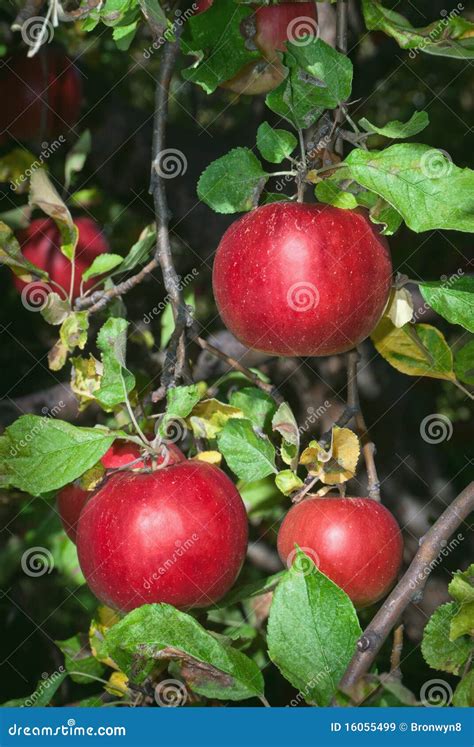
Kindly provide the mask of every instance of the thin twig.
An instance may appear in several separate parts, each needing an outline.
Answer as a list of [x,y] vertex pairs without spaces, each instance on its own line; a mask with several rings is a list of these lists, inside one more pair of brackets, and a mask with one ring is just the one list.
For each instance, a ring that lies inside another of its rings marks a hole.
[[158,262],[154,257],[141,271],[125,280],[112,288],[105,291],[98,291],[82,298],[77,299],[75,305],[76,310],[89,309],[89,315],[102,310],[116,297],[124,295],[139,284],[155,269],[159,266]]
[[403,647],[403,639],[404,627],[402,623],[394,630],[393,643],[390,662],[390,674],[395,677],[401,678],[400,664]]
[[[342,54],[346,55],[348,50],[348,0],[337,0],[336,13],[336,50]],[[336,125],[340,125],[344,118],[344,106],[342,102],[338,108],[335,115],[335,121]],[[335,143],[335,152],[342,156],[343,154],[343,143],[342,138],[338,136]]]
[[275,388],[270,384],[263,381],[254,373],[249,369],[242,365],[239,361],[225,353],[198,335],[190,339],[194,341],[204,350],[227,363],[229,367],[241,373],[252,382],[252,384],[273,397],[277,404],[281,404],[284,400]]
[[451,536],[474,509],[474,482],[471,482],[455,499],[421,540],[419,549],[405,574],[374,617],[357,643],[357,649],[340,683],[340,688],[346,690],[353,687],[357,682],[370,668],[379,650],[404,611],[415,595],[418,596],[423,589],[429,575],[435,566],[435,561]]
[[348,353],[347,373],[348,377],[347,390],[347,404],[354,409],[356,429],[362,445],[362,450],[366,467],[368,479],[368,493],[369,497],[380,502],[380,484],[375,463],[375,458],[376,448],[370,437],[363,414],[361,410],[357,382],[357,368],[359,357],[357,350],[353,350]]

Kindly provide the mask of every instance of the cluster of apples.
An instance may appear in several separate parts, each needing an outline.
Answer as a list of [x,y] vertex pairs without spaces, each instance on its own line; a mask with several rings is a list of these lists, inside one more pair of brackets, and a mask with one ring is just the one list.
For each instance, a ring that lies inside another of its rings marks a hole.
[[[244,504],[232,481],[217,467],[186,458],[176,445],[166,446],[164,454],[152,461],[135,444],[116,442],[101,460],[107,474],[97,491],[85,491],[78,483],[64,487],[58,495],[58,509],[67,534],[77,545],[80,564],[91,589],[102,602],[125,611],[149,602],[167,602],[183,609],[211,605],[225,595],[237,578],[246,553],[248,526]],[[336,354],[352,349],[372,332],[387,303],[393,275],[388,244],[362,210],[342,210],[331,206],[280,202],[257,208],[235,222],[224,234],[215,256],[212,289],[224,323],[245,346],[277,356],[320,356]],[[372,604],[386,594],[397,576],[403,551],[400,530],[392,514],[380,504],[368,498],[309,498],[290,509],[279,530],[278,550],[283,563],[291,564],[297,544],[316,562],[320,570],[346,591],[357,606]],[[0,115],[0,132],[22,139],[32,137],[43,125],[53,135],[61,123],[74,122],[81,102],[76,71],[55,51],[50,59],[51,90],[45,117],[44,82],[39,68],[23,58],[17,71],[31,93],[6,97],[7,104]],[[278,52],[285,48],[291,22],[302,16],[317,19],[314,3],[288,2],[273,6],[255,8],[252,41],[262,58],[225,85],[234,91],[262,94],[279,84],[281,73]],[[69,289],[72,267],[59,251],[60,233],[50,218],[33,221],[19,237],[25,256],[65,289]],[[81,275],[91,261],[108,247],[97,225],[88,218],[78,218],[79,240],[76,256],[74,296],[78,294]],[[200,0],[198,12],[206,12],[214,0]],[[6,87],[12,85],[7,72],[2,75]],[[31,111],[28,118],[19,116],[27,107]]]

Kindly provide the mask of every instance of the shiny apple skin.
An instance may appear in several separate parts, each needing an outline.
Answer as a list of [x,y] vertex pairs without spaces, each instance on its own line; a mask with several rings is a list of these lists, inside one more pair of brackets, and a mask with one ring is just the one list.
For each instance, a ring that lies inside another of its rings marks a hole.
[[364,607],[377,601],[386,595],[395,582],[402,562],[403,542],[399,526],[392,514],[381,504],[369,498],[309,498],[292,507],[285,517],[278,533],[278,552],[284,564],[291,564],[296,544],[312,559],[321,571],[345,591],[357,607]]
[[361,210],[349,211],[326,205],[281,202],[257,208],[232,224],[223,236],[216,253],[213,271],[213,290],[219,312],[228,329],[247,347],[277,356],[325,356],[350,350],[368,336],[379,321],[388,299],[392,280],[392,266],[387,242]]
[[80,565],[90,587],[99,600],[109,606],[127,611],[147,603],[165,602],[181,608],[210,606],[230,589],[237,577],[245,556],[248,537],[247,517],[243,502],[232,481],[217,467],[201,462],[187,461],[152,473],[123,473],[112,476],[94,496],[82,512],[79,521],[77,543]]
[[[77,525],[81,511],[93,495],[93,491],[87,491],[79,486],[78,481],[66,486],[59,491],[57,497],[57,507],[64,530],[70,539],[76,544]],[[107,470],[120,468],[131,464],[140,457],[141,452],[139,446],[127,441],[116,441],[107,451],[100,461]],[[175,444],[166,445],[167,455],[159,456],[156,465],[161,466],[166,458],[167,466],[186,461],[186,457]],[[142,460],[130,467],[134,470],[146,467]]]
[[58,48],[41,49],[35,58],[27,58],[26,52],[17,53],[10,57],[6,56],[4,65],[0,70],[0,88],[2,92],[2,106],[0,110],[0,143],[9,138],[20,140],[44,139],[62,135],[66,137],[70,128],[78,122],[82,96],[82,87],[80,75],[71,60]]
[[[53,281],[61,286],[68,294],[71,280],[71,263],[62,253],[60,249],[60,232],[54,221],[49,218],[40,218],[32,221],[27,228],[18,232],[17,236],[23,253],[26,258],[41,269],[46,270]],[[97,256],[108,251],[108,244],[98,225],[88,217],[79,217],[74,220],[79,232],[79,238],[76,250],[75,264],[74,297],[79,295],[82,274]],[[13,282],[20,293],[26,284],[15,276]],[[86,289],[96,282],[96,278],[83,285]],[[55,285],[50,289],[63,295]]]

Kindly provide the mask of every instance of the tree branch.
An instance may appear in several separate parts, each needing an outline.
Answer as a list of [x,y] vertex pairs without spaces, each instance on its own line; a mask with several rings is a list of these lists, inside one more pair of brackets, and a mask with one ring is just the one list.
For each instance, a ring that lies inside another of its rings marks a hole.
[[340,689],[346,690],[352,687],[370,668],[377,654],[385,640],[414,596],[419,594],[424,587],[436,559],[450,537],[474,509],[474,482],[471,482],[454,500],[420,541],[420,547],[404,576],[386,600],[364,632],[357,645],[357,649],[340,683]]
[[174,32],[178,38],[172,42],[165,42],[159,76],[156,86],[150,193],[153,197],[157,232],[157,241],[155,259],[161,268],[165,287],[172,307],[175,329],[169,343],[163,368],[160,387],[153,395],[153,400],[157,401],[163,398],[169,388],[175,385],[178,379],[182,377],[186,365],[185,336],[186,328],[192,324],[192,317],[183,300],[179,278],[174,266],[169,236],[169,213],[164,182],[161,172],[161,164],[166,142],[166,127],[169,105],[169,91],[174,68],[179,51],[179,42],[180,28]]
[[239,361],[220,350],[198,335],[193,338],[193,340],[204,350],[227,363],[229,367],[243,374],[252,384],[273,397],[277,404],[281,404],[284,400],[275,388],[270,384],[263,381],[249,369],[242,365]]
[[102,310],[115,298],[125,294],[144,280],[146,276],[159,266],[156,258],[153,258],[141,271],[108,290],[94,292],[89,296],[85,296],[76,300],[75,305],[75,310],[89,309],[89,315]]

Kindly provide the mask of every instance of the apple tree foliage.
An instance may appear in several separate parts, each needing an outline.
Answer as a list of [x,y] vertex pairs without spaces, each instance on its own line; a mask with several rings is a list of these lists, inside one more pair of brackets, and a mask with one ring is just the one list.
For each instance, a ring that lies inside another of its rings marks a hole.
[[[299,563],[290,569],[233,589],[226,599],[203,613],[186,613],[166,604],[145,605],[122,617],[102,607],[97,610],[89,629],[56,644],[65,656],[65,674],[80,684],[97,683],[97,696],[84,698],[83,705],[102,705],[101,683],[116,702],[132,703],[138,687],[148,692],[164,673],[182,683],[188,702],[245,701],[264,697],[266,676],[275,666],[308,704],[322,706],[349,701],[337,686],[355,650],[362,628],[351,600],[298,549]],[[265,122],[255,131],[255,148],[236,147],[207,166],[197,184],[197,197],[217,213],[235,214],[281,198],[276,184],[284,175],[292,183],[302,176],[318,201],[351,210],[363,205],[388,237],[406,226],[415,234],[440,229],[474,233],[474,171],[455,165],[445,151],[419,142],[430,123],[425,111],[415,111],[407,121],[373,122],[348,118],[353,140],[344,157],[319,168],[306,168],[306,157],[299,149],[302,130],[316,127],[329,112],[350,112],[353,78],[352,61],[319,38],[302,43],[289,43],[281,57],[287,73],[282,83],[265,97],[266,108],[280,118],[278,129]],[[57,340],[48,357],[51,370],[71,369],[71,386],[83,411],[93,404],[105,412],[107,425],[80,427],[51,416],[23,415],[0,436],[0,486],[50,500],[63,485],[88,476],[115,439],[141,441],[129,414],[135,410],[143,428],[153,413],[149,404],[138,407],[144,391],[138,375],[127,366],[127,340],[132,331],[124,305],[117,300],[103,310],[100,329],[78,305],[52,292],[42,314],[45,323],[57,327]],[[288,403],[277,405],[271,395],[234,372],[220,381],[217,393],[207,380],[170,389],[155,432],[163,439],[178,425],[189,445],[189,457],[224,465],[236,478],[251,519],[261,516],[274,520],[275,487],[287,497],[303,487],[305,478],[317,476],[322,487],[343,485],[356,474],[360,448],[357,436],[348,428],[334,428],[330,443],[301,443],[301,432]],[[436,326],[413,322],[411,297],[401,283],[394,289],[389,307],[371,337],[376,350],[402,375],[440,379],[464,388],[474,384],[474,339],[454,351]],[[252,9],[239,0],[218,0],[208,13],[188,16],[181,38],[181,77],[210,95],[259,55],[245,45],[239,28]],[[448,590],[453,600],[438,608],[426,627],[421,648],[428,666],[459,678],[452,701],[457,705],[472,705],[473,673],[469,666],[473,653],[474,607],[473,567],[454,574]],[[361,0],[366,27],[392,37],[403,50],[461,60],[474,59],[474,25],[460,15],[444,20],[442,33],[435,33],[440,21],[416,29],[404,17],[377,0]],[[128,51],[147,22],[158,39],[174,40],[175,18],[156,0],[106,0],[102,3],[83,2],[77,19],[83,33],[107,26],[119,51]],[[448,280],[418,282],[425,303],[451,324],[473,333],[474,277],[461,274]],[[95,291],[107,291],[151,260],[156,239],[154,226],[146,226],[126,256],[110,253],[96,258],[83,277],[96,281]],[[70,209],[53,184],[45,167],[33,172],[29,184],[29,203],[53,218],[61,230],[63,254],[72,261],[78,237]],[[377,705],[420,704],[396,677],[375,671],[362,684]],[[0,223],[0,261],[27,282],[49,278],[24,258],[10,225]],[[73,544],[59,534],[51,547],[57,568],[73,583],[82,585]],[[85,132],[65,160],[64,185],[69,186],[87,158],[92,143]],[[23,151],[2,160],[2,172],[10,180],[23,171],[29,155]],[[267,626],[260,623],[255,602],[273,593]],[[46,705],[54,696],[64,677],[50,686],[34,705]],[[165,347],[173,325],[169,307],[163,316]]]

